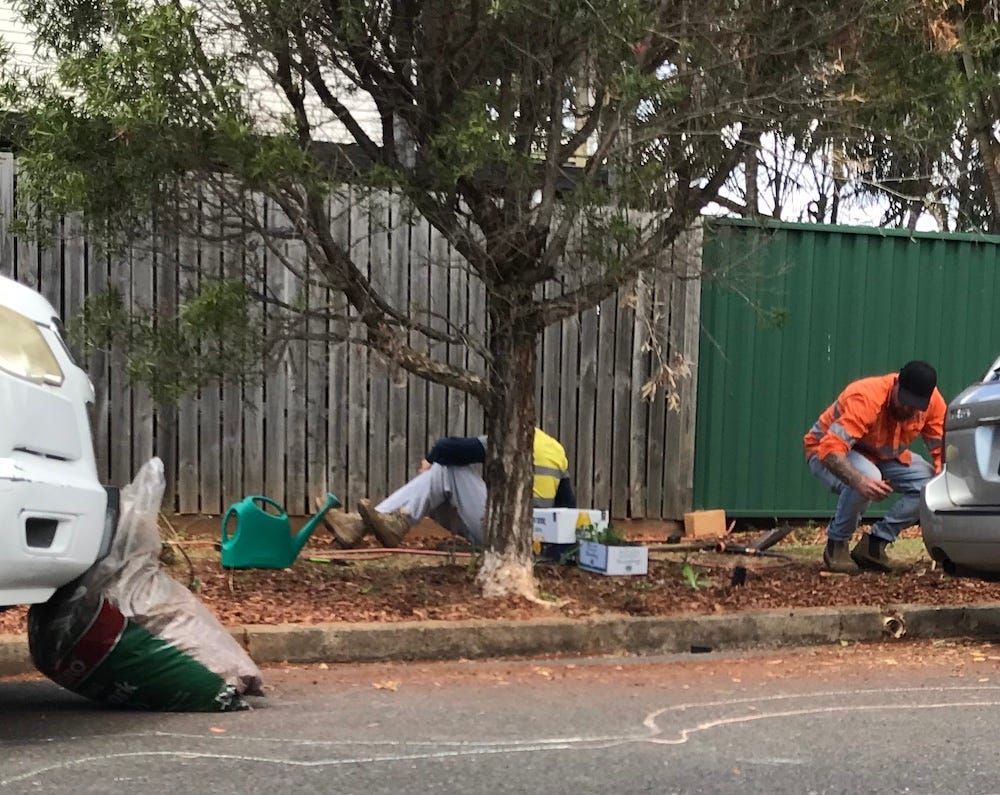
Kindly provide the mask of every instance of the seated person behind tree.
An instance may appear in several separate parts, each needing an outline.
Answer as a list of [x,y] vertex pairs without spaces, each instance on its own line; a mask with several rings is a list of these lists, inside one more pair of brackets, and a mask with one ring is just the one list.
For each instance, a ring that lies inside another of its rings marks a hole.
[[[331,511],[326,516],[327,526],[341,547],[356,547],[368,532],[372,532],[384,547],[398,546],[410,528],[424,517],[429,516],[451,532],[464,538],[474,546],[482,546],[487,491],[485,482],[470,465],[485,462],[487,437],[447,437],[438,440],[422,461],[417,475],[374,507],[369,499],[360,500],[357,513]],[[536,427],[534,434],[533,451],[534,464],[533,503],[535,508],[557,507],[574,508],[576,504],[564,448],[556,439]]]

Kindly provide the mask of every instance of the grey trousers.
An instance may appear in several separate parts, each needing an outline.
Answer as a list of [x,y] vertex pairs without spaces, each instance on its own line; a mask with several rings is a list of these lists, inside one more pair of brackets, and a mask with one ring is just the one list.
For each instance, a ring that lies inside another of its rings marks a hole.
[[427,515],[452,532],[462,536],[474,544],[483,544],[483,522],[486,506],[486,483],[470,466],[447,466],[433,463],[429,469],[413,478],[377,505],[376,510],[383,514],[406,508],[412,525]]

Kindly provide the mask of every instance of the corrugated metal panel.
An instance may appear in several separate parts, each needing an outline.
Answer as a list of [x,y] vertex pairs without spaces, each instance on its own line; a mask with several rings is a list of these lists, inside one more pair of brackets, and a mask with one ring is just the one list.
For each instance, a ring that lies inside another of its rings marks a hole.
[[724,508],[733,517],[825,517],[832,514],[836,499],[819,485],[804,466],[802,435],[849,380],[895,370],[910,359],[926,359],[939,370],[939,387],[947,401],[978,377],[1000,352],[1000,282],[995,274],[1000,260],[1000,236],[913,234],[873,229],[719,220],[706,224],[694,487],[696,508]]

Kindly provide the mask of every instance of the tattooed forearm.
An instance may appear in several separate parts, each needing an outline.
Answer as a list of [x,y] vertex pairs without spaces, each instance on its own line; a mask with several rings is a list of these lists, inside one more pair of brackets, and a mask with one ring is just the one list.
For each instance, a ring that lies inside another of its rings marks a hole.
[[822,462],[825,467],[847,485],[852,488],[857,488],[863,477],[848,461],[845,455],[833,453],[827,456]]

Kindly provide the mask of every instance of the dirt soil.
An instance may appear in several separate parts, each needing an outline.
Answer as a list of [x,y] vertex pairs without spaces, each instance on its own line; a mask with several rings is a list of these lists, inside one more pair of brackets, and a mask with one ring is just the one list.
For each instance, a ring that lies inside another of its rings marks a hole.
[[[609,577],[554,563],[539,563],[535,569],[542,605],[522,598],[483,598],[475,582],[477,559],[469,554],[450,554],[436,549],[448,536],[431,528],[418,528],[398,551],[337,551],[326,531],[317,532],[290,569],[225,570],[220,563],[217,519],[171,517],[160,522],[165,541],[164,564],[170,573],[193,590],[225,625],[472,619],[522,619],[547,616],[583,617],[604,614],[655,616],[726,613],[746,610],[835,606],[880,606],[900,604],[964,604],[1000,601],[1000,583],[947,576],[931,562],[919,541],[919,530],[913,527],[902,535],[912,541],[889,548],[893,558],[901,548],[910,566],[899,574],[834,575],[823,571],[820,557],[825,533],[814,526],[800,528],[772,550],[790,555],[788,559],[672,549],[664,540],[671,527],[642,526],[629,534],[651,546],[648,575]],[[16,608],[0,614],[0,634],[25,632],[26,608]],[[759,531],[735,535],[733,543],[750,544],[763,533]],[[745,583],[733,584],[737,566],[746,568]]]

